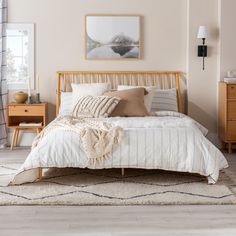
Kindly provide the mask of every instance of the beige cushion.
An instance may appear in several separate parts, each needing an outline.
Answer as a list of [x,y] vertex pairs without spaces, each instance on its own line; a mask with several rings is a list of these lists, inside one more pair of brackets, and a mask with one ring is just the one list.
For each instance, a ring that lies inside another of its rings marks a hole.
[[123,91],[106,92],[104,95],[106,96],[117,97],[121,99],[121,100],[114,110],[111,114],[111,116],[130,117],[139,117],[148,116],[149,114],[144,104],[144,95],[146,92],[144,88],[134,88],[136,89],[121,90]]
[[148,93],[146,95],[145,93],[144,99],[144,103],[149,113],[151,111],[152,101],[155,93],[156,87],[152,86],[150,87],[138,86],[122,85],[118,85],[118,86],[117,90],[119,91],[124,90],[136,88],[144,87]]
[[104,96],[93,97],[91,96],[87,96],[80,98],[76,104],[73,110],[73,116],[77,117],[81,116],[97,118],[102,117],[108,117],[118,104],[120,102],[120,98]]
[[100,96],[105,92],[110,90],[111,86],[111,84],[109,83],[89,83],[75,84],[73,83],[71,84],[72,88],[72,107],[74,107],[78,101],[79,98],[87,96],[92,96],[97,97],[95,96]]

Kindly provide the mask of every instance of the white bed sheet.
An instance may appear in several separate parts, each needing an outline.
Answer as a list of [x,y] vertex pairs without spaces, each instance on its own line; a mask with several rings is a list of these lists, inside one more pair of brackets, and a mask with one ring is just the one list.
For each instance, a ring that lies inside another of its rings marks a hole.
[[137,117],[124,118],[118,117],[101,119],[122,127],[124,130],[124,136],[121,144],[114,146],[110,158],[98,163],[94,166],[89,164],[88,160],[80,146],[78,134],[73,132],[67,132],[60,130],[56,130],[45,136],[35,149],[33,149],[20,169],[14,178],[11,184],[19,184],[36,181],[38,175],[37,167],[42,167],[48,168],[53,167],[63,168],[68,167],[75,167],[96,169],[109,168],[134,168],[157,169],[184,172],[196,173],[208,177],[208,183],[216,183],[218,179],[220,170],[228,167],[228,163],[222,153],[205,137],[207,130],[195,121],[188,117],[182,114],[174,112],[157,112],[157,116],[137,118]]

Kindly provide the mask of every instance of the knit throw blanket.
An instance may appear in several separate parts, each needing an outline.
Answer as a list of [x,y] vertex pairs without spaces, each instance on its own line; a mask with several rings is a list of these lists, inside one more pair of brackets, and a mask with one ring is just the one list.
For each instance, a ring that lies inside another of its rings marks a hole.
[[93,118],[87,118],[83,117],[77,118],[70,116],[62,116],[64,117],[59,117],[50,123],[47,127],[43,129],[41,133],[37,135],[32,144],[32,149],[34,149],[45,136],[52,132],[56,130],[62,130],[67,131],[74,132],[78,134],[80,138],[78,141],[78,145],[81,144],[81,147],[85,153],[90,163],[95,165],[97,161],[100,161],[104,159],[108,158],[114,144],[120,144],[123,134],[122,128],[109,123],[97,120]]

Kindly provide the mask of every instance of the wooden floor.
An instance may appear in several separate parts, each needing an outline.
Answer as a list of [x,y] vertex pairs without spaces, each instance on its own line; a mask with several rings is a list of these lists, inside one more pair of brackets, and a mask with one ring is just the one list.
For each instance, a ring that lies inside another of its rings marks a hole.
[[[24,235],[29,235],[36,236],[41,235],[48,236],[46,235],[68,236],[72,235],[107,236],[133,235],[137,236],[142,235],[146,236],[153,235],[175,236],[192,235],[236,236],[236,206],[116,206],[83,206],[85,207],[72,206],[68,207],[64,206],[13,206],[11,207],[0,207],[0,236]],[[22,163],[30,150],[24,149],[18,149],[12,152],[8,150],[0,151],[0,163]],[[229,170],[236,179],[236,153],[230,155],[226,155],[230,165]]]

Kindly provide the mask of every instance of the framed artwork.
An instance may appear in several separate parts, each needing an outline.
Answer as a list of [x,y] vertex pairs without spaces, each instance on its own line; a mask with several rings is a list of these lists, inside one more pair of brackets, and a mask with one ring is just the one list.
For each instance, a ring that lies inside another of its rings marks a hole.
[[103,59],[107,60],[112,59],[110,60],[140,59],[140,16],[134,15],[87,15],[85,22],[86,35],[85,33],[86,51],[85,59],[96,60]]

